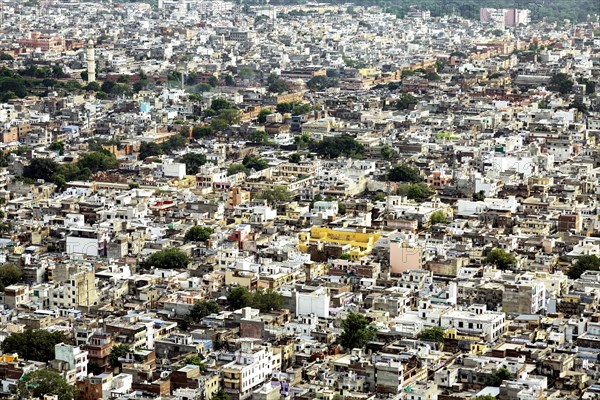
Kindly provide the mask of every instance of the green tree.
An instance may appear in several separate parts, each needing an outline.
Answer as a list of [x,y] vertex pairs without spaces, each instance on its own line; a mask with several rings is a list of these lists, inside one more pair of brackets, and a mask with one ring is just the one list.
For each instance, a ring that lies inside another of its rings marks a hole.
[[550,86],[549,84],[551,90],[557,91],[562,94],[567,94],[571,92],[574,85],[574,82],[570,78],[568,74],[564,73],[558,73],[551,76],[550,82]]
[[480,191],[478,192],[473,194],[472,199],[473,197],[473,201],[484,201],[485,199],[485,193],[484,191]]
[[205,364],[200,356],[196,355],[190,355],[184,359],[184,364],[187,365],[193,365],[198,366],[201,372],[205,372],[206,368]]
[[217,98],[213,100],[212,100],[210,108],[217,112],[218,112],[223,109],[230,109],[234,108],[232,104],[231,104],[226,100],[222,98]]
[[408,109],[412,105],[414,105],[418,103],[418,102],[417,98],[410,94],[406,93],[405,93],[401,95],[401,97],[396,102],[396,108],[399,110],[404,110]]
[[385,201],[387,197],[386,196],[384,193],[378,193],[374,195],[371,200],[373,202],[378,202]]
[[248,174],[249,172],[249,168],[242,164],[238,164],[234,163],[234,164],[229,165],[227,169],[227,175],[229,176],[234,175],[241,172]]
[[288,202],[292,200],[293,196],[285,187],[281,186],[277,186],[272,189],[260,191],[254,198],[267,200],[269,203],[278,202]]
[[51,181],[54,174],[58,168],[58,163],[50,159],[46,158],[33,158],[30,162],[30,164],[24,167],[23,172],[24,177],[36,180],[41,179],[45,181]]
[[502,249],[498,248],[493,248],[488,254],[486,258],[486,263],[494,265],[501,270],[512,269],[517,266],[517,260],[515,256],[509,253]]
[[183,135],[177,134],[178,135],[173,135],[167,140],[160,144],[163,153],[169,154],[177,150],[184,149],[187,144],[187,139]]
[[343,260],[351,260],[351,255],[348,253],[342,253],[338,258],[338,259]]
[[199,171],[200,167],[206,164],[207,160],[205,155],[198,153],[186,153],[180,158],[180,162],[184,163],[186,166],[186,170],[187,174],[196,175]]
[[207,126],[195,126],[192,131],[192,136],[196,139],[198,139],[210,137],[214,134],[214,129],[209,125],[205,125]]
[[425,78],[430,81],[438,81],[442,78],[435,72],[429,72],[425,74]]
[[209,240],[212,233],[213,233],[213,229],[209,227],[201,226],[194,226],[189,228],[185,234],[184,239],[187,242],[193,241],[194,242],[205,242]]
[[568,274],[569,278],[573,279],[577,279],[586,271],[600,271],[600,258],[595,255],[585,255],[578,258],[574,265],[569,269]]
[[301,155],[298,153],[292,153],[289,158],[289,162],[297,164],[301,162]]
[[247,288],[241,286],[237,286],[230,291],[227,297],[228,304],[232,310],[236,310],[247,307],[251,306],[253,300],[252,295]]
[[207,82],[211,87],[215,87],[219,85],[219,79],[217,77],[213,76],[212,76],[208,78]]
[[348,314],[347,318],[343,320],[341,325],[342,331],[337,341],[346,349],[349,350],[356,348],[365,348],[369,341],[373,340],[375,336],[375,331],[370,325],[368,320],[361,314],[352,312]]
[[206,83],[200,83],[200,84],[196,86],[196,91],[200,93],[204,93],[209,92],[214,88],[212,86]]
[[142,264],[142,266],[147,269],[153,268],[166,269],[186,269],[189,263],[189,258],[184,252],[176,248],[168,248],[152,253]]
[[230,398],[222,389],[220,390],[212,396],[210,400],[230,400]]
[[65,146],[63,142],[61,141],[51,143],[48,147],[48,149],[53,151],[57,151],[59,155],[63,155],[64,153]]
[[384,145],[381,149],[381,155],[384,160],[390,161],[396,154],[394,150],[388,145]]
[[118,167],[118,161],[114,154],[105,150],[101,150],[86,154],[77,162],[77,167],[82,170],[87,168],[94,173],[100,171],[104,171],[114,169]]
[[327,77],[330,78],[335,79],[339,79],[340,77],[340,73],[338,69],[334,69],[330,68],[331,69],[327,69],[326,74]]
[[343,203],[339,201],[337,202],[338,206],[338,213],[342,215],[346,214],[347,209],[344,203]]
[[497,400],[497,398],[491,395],[487,394],[485,395],[479,396],[474,399],[476,400]]
[[238,71],[238,75],[241,79],[248,80],[252,80],[255,78],[255,74],[254,70],[250,67],[246,66],[242,66]]
[[270,143],[270,138],[268,134],[264,131],[258,130],[254,130],[250,135],[249,140],[253,143],[262,145],[266,145]]
[[224,76],[224,81],[225,85],[230,86],[235,86],[236,83],[234,78],[229,74],[228,74]]
[[307,82],[307,86],[310,90],[319,91],[324,90],[330,87],[333,87],[337,85],[337,80],[329,78],[325,76],[316,76],[312,78]]
[[24,374],[19,381],[17,387],[17,396],[19,399],[42,398],[46,395],[57,395],[59,400],[72,400],[76,398],[76,391],[75,387],[71,385],[56,371],[49,369],[39,369],[32,372]]
[[45,330],[27,330],[21,333],[13,333],[4,340],[0,346],[4,353],[17,353],[23,359],[43,362],[47,362],[55,358],[54,349],[55,345],[66,341],[67,337],[61,332],[56,331],[51,333]]
[[119,77],[117,79],[117,83],[121,83],[128,84],[130,83],[130,80],[129,76],[125,75],[119,75]]
[[249,170],[254,169],[255,171],[259,171],[268,168],[269,165],[267,161],[257,156],[253,155],[249,155],[243,158],[242,164]]
[[140,146],[139,157],[142,160],[146,159],[146,158],[160,155],[164,152],[163,151],[160,145],[156,143],[152,142],[142,142]]
[[88,362],[88,369],[87,367],[88,374],[92,374],[95,376],[100,374],[104,372],[103,371],[100,367],[96,361],[92,361]]
[[432,214],[430,218],[430,222],[432,225],[441,224],[447,224],[448,220],[445,212],[441,210],[437,210],[432,213]]
[[410,200],[414,200],[419,203],[424,201],[432,197],[435,192],[430,186],[424,183],[416,183],[412,184],[408,184],[400,186],[397,194],[406,196]]
[[395,182],[403,182],[416,183],[424,181],[422,177],[419,172],[419,171],[405,164],[401,164],[392,168],[388,175],[388,180]]
[[352,137],[348,135],[340,135],[342,136],[328,137],[321,141],[310,144],[311,149],[323,157],[332,158],[337,158],[341,156],[360,158],[364,155],[365,148]]
[[84,88],[85,90],[90,91],[98,92],[101,91],[101,87],[99,83],[97,82],[89,82]]
[[444,331],[442,328],[438,327],[433,327],[422,330],[418,335],[418,339],[427,341],[442,342],[443,342],[444,338]]
[[266,109],[262,109],[259,113],[257,117],[258,122],[262,124],[266,123],[267,119],[267,116],[272,114],[272,112],[270,110]]
[[281,309],[283,306],[283,296],[276,292],[271,289],[265,290],[267,291],[260,290],[253,294],[252,297],[251,306],[258,309],[262,312],[268,312]]
[[2,264],[0,267],[0,291],[4,291],[5,287],[11,285],[15,284],[21,281],[23,273],[22,269],[16,265],[12,264]]
[[118,359],[124,357],[131,351],[130,346],[123,344],[115,344],[111,349],[108,359],[109,365],[113,368],[121,368],[121,363]]
[[218,132],[222,132],[229,128],[230,124],[225,119],[219,118],[213,118],[211,121],[211,128],[214,131]]
[[588,114],[589,110],[588,106],[580,99],[576,99],[570,103],[568,107],[569,109],[573,109],[573,108],[577,110],[581,113],[584,114]]
[[499,387],[504,380],[509,380],[513,378],[512,374],[509,370],[504,367],[498,369],[492,374],[485,376],[485,385],[490,386]]
[[189,312],[189,316],[191,320],[195,322],[199,322],[203,319],[209,315],[214,314],[219,312],[219,308],[218,304],[214,301],[197,301]]
[[283,80],[278,78],[273,81],[273,82],[269,84],[268,88],[267,88],[269,92],[281,94],[281,93],[288,92],[290,89],[289,85]]
[[223,120],[227,122],[228,125],[232,125],[236,124],[240,122],[240,119],[239,110],[234,108],[226,108],[228,109],[224,109],[220,110],[218,118]]

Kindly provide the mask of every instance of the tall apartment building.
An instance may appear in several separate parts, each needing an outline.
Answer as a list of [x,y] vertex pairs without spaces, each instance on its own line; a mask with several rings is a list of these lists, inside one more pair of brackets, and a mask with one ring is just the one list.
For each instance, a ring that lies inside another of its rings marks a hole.
[[241,339],[241,349],[234,354],[235,359],[231,362],[223,366],[222,370],[223,374],[224,390],[232,400],[244,400],[251,397],[253,391],[259,387],[266,381],[270,379],[272,372],[272,361],[273,355],[272,350],[267,348],[258,346],[253,339]]
[[75,370],[75,378],[80,379],[87,376],[88,356],[88,352],[83,350],[79,346],[74,346],[63,343],[55,344],[55,359],[66,362],[71,370]]
[[503,22],[507,26],[517,26],[521,24],[527,24],[531,22],[530,11],[526,9],[504,9],[482,8],[480,10],[480,22]]
[[96,304],[98,300],[97,290],[96,290],[94,270],[91,266],[64,264],[56,267],[53,271],[53,279],[55,284],[50,291],[50,305],[59,308],[67,308],[88,307]]

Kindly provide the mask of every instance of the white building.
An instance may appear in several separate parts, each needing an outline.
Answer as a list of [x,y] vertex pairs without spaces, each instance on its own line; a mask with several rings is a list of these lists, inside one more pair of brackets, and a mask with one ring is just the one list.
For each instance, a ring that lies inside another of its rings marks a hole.
[[74,346],[63,343],[55,344],[55,359],[66,362],[71,370],[75,370],[75,375],[76,379],[87,377],[88,352],[81,350],[78,346]]
[[273,353],[271,349],[263,347],[259,347],[255,344],[253,339],[241,339],[241,350],[234,353],[234,360],[222,367],[224,388],[227,393],[237,394],[240,400],[244,400],[250,397],[253,391],[260,387],[263,383],[271,378],[273,367]]
[[502,312],[497,312],[487,311],[486,305],[473,305],[467,310],[452,310],[442,315],[440,319],[440,325],[442,329],[455,328],[459,333],[477,336],[482,334],[487,342],[493,342],[499,339],[506,330],[505,314]]
[[296,316],[313,314],[324,319],[329,317],[329,309],[330,297],[325,288],[321,287],[311,292],[296,292]]

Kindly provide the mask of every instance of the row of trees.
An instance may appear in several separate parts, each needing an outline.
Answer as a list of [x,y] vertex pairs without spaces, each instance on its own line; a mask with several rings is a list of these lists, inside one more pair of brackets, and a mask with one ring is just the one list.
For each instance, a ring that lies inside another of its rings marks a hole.
[[143,160],[150,157],[158,156],[162,154],[170,154],[178,150],[184,149],[187,143],[187,139],[183,135],[178,134],[172,135],[169,139],[159,144],[154,142],[143,142],[140,146],[139,158]]
[[227,297],[228,304],[232,310],[237,310],[246,307],[258,308],[261,312],[267,312],[281,309],[283,306],[283,299],[282,295],[270,289],[266,290],[259,290],[255,292],[250,292],[247,288],[239,286],[231,290]]
[[55,183],[59,188],[63,188],[69,180],[88,180],[92,174],[99,172],[117,168],[118,162],[114,154],[104,150],[99,150],[84,155],[75,163],[59,164],[54,160],[47,158],[33,158],[28,166],[24,167],[23,173],[23,177],[32,180],[42,180]]

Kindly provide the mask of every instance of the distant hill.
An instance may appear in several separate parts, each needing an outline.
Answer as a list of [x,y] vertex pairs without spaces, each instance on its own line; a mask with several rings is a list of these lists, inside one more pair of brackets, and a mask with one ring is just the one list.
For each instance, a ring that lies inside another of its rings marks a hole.
[[[380,6],[386,11],[402,17],[412,8],[425,9],[431,10],[432,16],[437,16],[453,14],[472,19],[478,19],[480,7],[497,8],[519,8],[531,10],[533,21],[545,18],[551,21],[560,21],[568,19],[574,22],[584,22],[588,16],[600,15],[600,0],[594,0],[461,0],[450,0],[446,1],[438,0],[357,0],[353,1],[339,0],[318,0],[319,2],[337,4],[352,4],[366,6]],[[270,0],[269,4],[275,5],[294,4],[302,4],[308,2],[303,0]],[[243,0],[243,4],[266,4],[265,0]],[[239,4],[241,0],[236,0]]]

